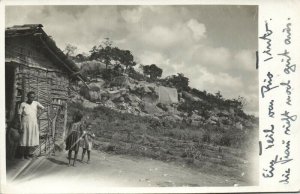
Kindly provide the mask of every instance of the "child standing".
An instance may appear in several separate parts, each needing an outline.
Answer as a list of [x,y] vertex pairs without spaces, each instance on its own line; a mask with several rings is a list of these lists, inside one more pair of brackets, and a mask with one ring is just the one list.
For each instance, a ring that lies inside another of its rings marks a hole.
[[90,160],[90,152],[92,148],[93,140],[95,136],[94,133],[91,132],[92,125],[88,123],[86,131],[83,131],[83,135],[82,146],[83,150],[82,155],[81,162],[83,162],[84,156],[87,151],[88,157],[87,163],[89,164]]
[[76,112],[74,116],[73,117],[73,122],[70,130],[66,139],[66,150],[68,150],[68,158],[69,162],[68,166],[70,166],[72,154],[73,150],[75,153],[73,164],[74,167],[77,159],[77,155],[79,150],[80,141],[80,137],[83,136],[82,129],[82,125],[81,121],[83,116],[80,112]]

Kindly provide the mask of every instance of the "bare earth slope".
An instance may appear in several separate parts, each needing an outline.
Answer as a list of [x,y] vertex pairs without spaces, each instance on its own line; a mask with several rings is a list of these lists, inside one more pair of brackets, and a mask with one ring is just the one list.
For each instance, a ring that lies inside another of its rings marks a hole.
[[119,155],[112,155],[97,151],[92,151],[92,161],[90,164],[78,162],[76,167],[71,166],[67,167],[67,154],[63,152],[56,156],[48,157],[41,157],[37,159],[17,177],[14,181],[10,181],[8,176],[8,189],[13,189],[14,191],[31,192],[52,192],[56,191],[63,192],[89,192],[96,191],[104,187],[150,187],[167,186],[171,187],[194,186],[232,186],[235,184],[243,185],[243,183],[228,177],[205,174],[193,169],[169,163],[154,160],[147,158],[136,158]]

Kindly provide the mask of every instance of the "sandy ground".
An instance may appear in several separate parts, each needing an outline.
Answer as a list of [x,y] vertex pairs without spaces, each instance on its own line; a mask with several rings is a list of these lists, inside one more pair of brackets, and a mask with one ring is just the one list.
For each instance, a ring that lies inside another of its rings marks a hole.
[[22,173],[12,181],[8,171],[6,190],[25,193],[66,192],[96,192],[102,188],[125,187],[189,187],[212,186],[232,186],[235,184],[244,184],[228,177],[211,175],[199,172],[197,170],[188,168],[183,165],[177,165],[154,160],[146,158],[138,158],[134,157],[108,154],[98,151],[92,151],[91,156],[91,163],[87,164],[86,162],[82,163],[78,161],[76,167],[70,166],[68,168],[67,153],[62,152],[58,155],[50,157],[41,157],[32,161],[30,166],[24,169]]

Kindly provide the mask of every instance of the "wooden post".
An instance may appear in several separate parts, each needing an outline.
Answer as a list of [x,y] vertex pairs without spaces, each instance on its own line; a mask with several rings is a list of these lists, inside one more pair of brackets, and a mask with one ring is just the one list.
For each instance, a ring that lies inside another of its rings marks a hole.
[[64,118],[63,131],[63,136],[62,138],[64,141],[67,134],[67,118],[68,110],[67,101],[65,104]]
[[[37,79],[37,92],[36,93],[37,93],[36,99],[37,98],[37,101],[39,101],[39,77],[37,76],[36,80]],[[39,73],[39,72],[38,72]],[[39,74],[38,75],[39,75]]]
[[39,155],[41,156],[41,148],[42,150],[41,146],[41,142],[39,146],[40,151]]
[[53,124],[52,122],[53,126],[53,130],[54,132],[52,136],[53,140],[53,143],[52,141],[53,145],[53,152],[55,156],[55,149],[56,135],[56,125],[57,113],[54,119],[53,120]]
[[23,102],[25,101],[26,91],[27,93],[26,88],[26,83],[24,82],[26,82],[24,70],[22,68],[23,73],[22,71],[22,87],[23,91],[21,101],[22,102]]
[[47,152],[47,143],[48,135],[47,133],[45,140],[45,150],[44,148],[45,151],[45,155]]
[[56,140],[57,130],[56,125],[58,117],[61,111],[61,107],[57,106],[56,108],[57,108],[55,115],[55,116],[52,121],[52,131],[53,129],[52,133],[53,141],[53,146],[55,147]]

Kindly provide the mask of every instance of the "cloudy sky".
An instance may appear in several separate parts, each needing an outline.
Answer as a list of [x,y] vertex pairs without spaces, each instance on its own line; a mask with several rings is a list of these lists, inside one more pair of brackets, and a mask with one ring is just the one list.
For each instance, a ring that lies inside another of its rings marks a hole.
[[45,32],[53,37],[58,46],[63,50],[68,42],[78,47],[78,52],[89,52],[93,46],[102,42],[104,38],[109,37],[119,48],[131,50],[137,62],[143,64],[156,64],[163,69],[163,76],[181,73],[190,78],[190,86],[213,93],[220,91],[225,98],[236,98],[240,95],[247,99],[246,111],[254,114],[258,112],[258,73],[255,69],[255,52],[258,46],[257,39],[257,6],[218,6],[214,5],[172,6],[165,5],[157,6],[94,6],[10,6],[6,7],[6,27],[25,24],[43,24]]

